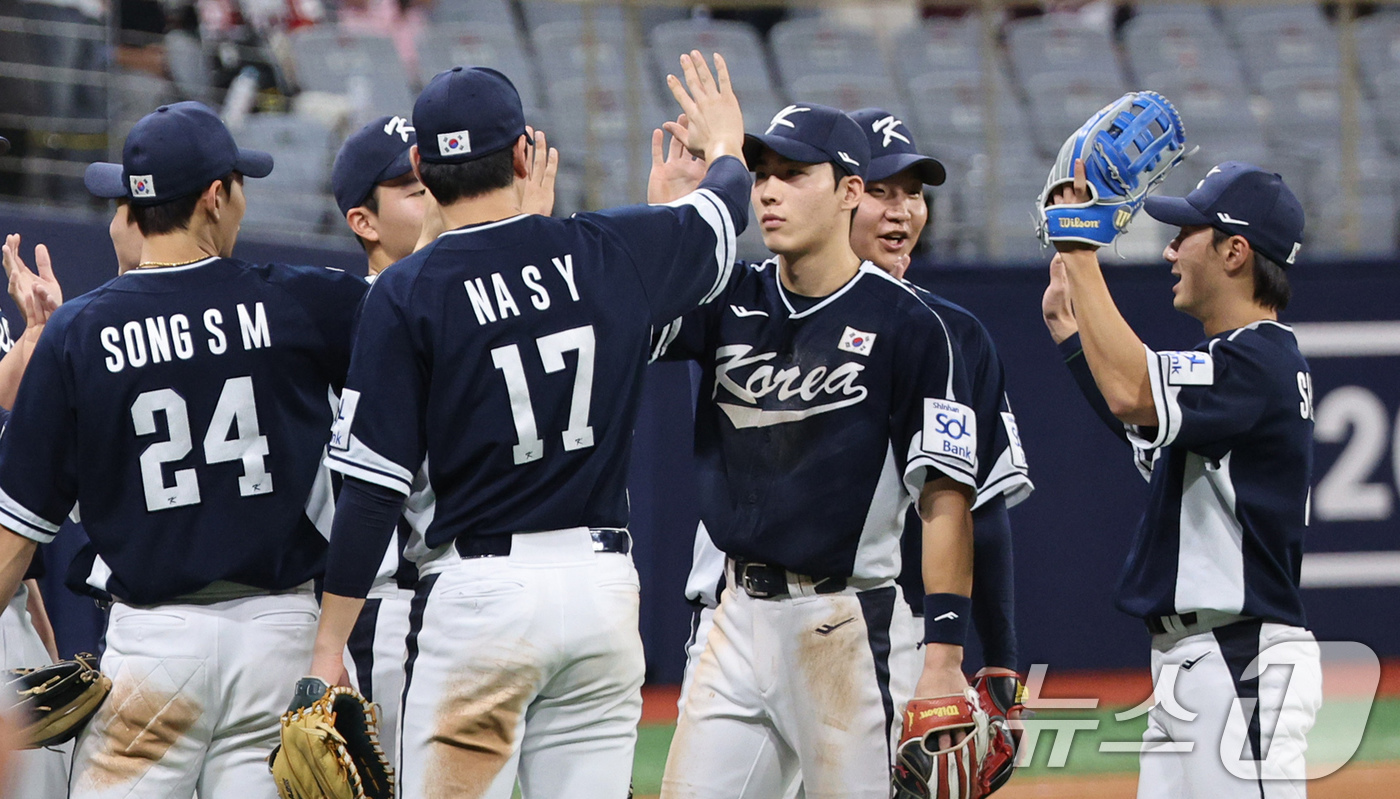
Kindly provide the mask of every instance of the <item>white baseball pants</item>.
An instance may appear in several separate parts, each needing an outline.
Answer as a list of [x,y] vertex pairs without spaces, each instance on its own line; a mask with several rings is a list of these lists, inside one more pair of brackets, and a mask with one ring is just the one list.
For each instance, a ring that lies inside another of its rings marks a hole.
[[351,684],[378,708],[379,733],[380,743],[391,764],[397,767],[397,742],[403,686],[409,618],[414,591],[393,588],[368,598],[349,639],[344,660]]
[[619,799],[628,795],[645,670],[638,618],[639,582],[629,554],[595,553],[588,529],[576,529],[515,535],[509,556],[435,561],[421,579],[412,611],[400,745],[399,799],[509,799],[517,777],[525,799]]
[[[64,799],[68,794],[68,777],[72,746],[72,742],[50,749],[17,751],[14,755],[15,771],[7,785],[0,785],[0,796],[24,797],[28,799]],[[27,608],[29,589],[22,583],[0,618],[0,668],[8,669],[41,667],[52,662],[34,626],[32,618]]]
[[[737,589],[724,591],[707,644],[696,665],[670,751],[662,791],[663,799],[731,799],[738,796],[782,796],[799,778],[810,799],[887,799],[890,792],[890,765],[899,734],[901,709],[912,695],[919,670],[912,616],[894,585],[884,588],[778,599],[756,599]],[[777,756],[776,782],[764,754],[769,749]]]
[[197,792],[200,799],[276,799],[277,792],[265,760],[281,736],[279,719],[292,698],[296,682],[309,668],[318,615],[315,598],[310,592],[243,598],[204,605],[174,604],[140,608],[115,603],[111,608],[101,669],[114,681],[111,694],[78,740],[73,767],[71,796],[75,799],[190,798]]
[[1152,668],[1157,702],[1149,712],[1140,764],[1138,799],[1301,799],[1306,795],[1305,766],[1306,736],[1322,703],[1322,678],[1319,649],[1311,633],[1302,628],[1248,620],[1204,631],[1153,636]]

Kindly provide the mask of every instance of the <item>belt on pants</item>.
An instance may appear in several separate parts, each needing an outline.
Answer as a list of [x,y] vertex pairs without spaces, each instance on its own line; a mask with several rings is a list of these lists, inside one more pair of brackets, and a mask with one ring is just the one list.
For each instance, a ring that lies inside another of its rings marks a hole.
[[[457,538],[454,545],[461,558],[466,559],[489,557],[505,557],[511,554],[513,535],[496,535],[471,538]],[[627,530],[617,529],[591,529],[590,533],[595,553],[607,553],[626,554],[630,552],[631,546],[630,535]],[[529,533],[522,533],[516,535],[529,535]]]
[[789,597],[792,592],[791,585],[810,585],[812,593],[819,594],[840,593],[847,588],[847,579],[840,577],[818,578],[795,574],[777,565],[748,561],[740,559],[731,559],[735,582],[751,597],[761,599],[779,599]]
[[1250,617],[1213,610],[1203,610],[1163,616],[1152,616],[1144,619],[1149,632],[1154,635],[1196,633],[1239,622]]

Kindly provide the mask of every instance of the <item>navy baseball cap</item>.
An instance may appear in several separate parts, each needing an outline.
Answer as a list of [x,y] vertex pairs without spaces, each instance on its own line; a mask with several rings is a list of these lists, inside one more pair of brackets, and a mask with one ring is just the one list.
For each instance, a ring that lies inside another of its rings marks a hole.
[[112,199],[129,198],[134,205],[156,205],[203,191],[211,183],[235,171],[249,178],[266,177],[273,170],[273,158],[269,153],[239,148],[227,128],[213,110],[198,102],[186,101],[160,107],[137,122],[125,140],[122,164],[91,163],[85,173],[85,185],[94,196]]
[[346,139],[336,156],[332,168],[332,188],[338,206],[343,214],[364,203],[378,184],[393,180],[411,172],[410,148],[416,141],[415,130],[404,117],[385,116],[371,122]]
[[803,163],[832,163],[847,174],[865,179],[870,163],[870,146],[860,126],[850,116],[838,109],[813,103],[797,103],[786,107],[774,116],[764,134],[744,136],[744,157],[751,166],[765,147],[786,158]]
[[439,73],[428,83],[417,99],[413,111],[413,125],[418,134],[418,146],[421,159],[431,163],[458,163],[476,159],[513,145],[526,130],[520,94],[509,79],[499,71],[489,68],[459,66]]
[[1143,207],[1151,217],[1169,225],[1182,226],[1209,225],[1226,233],[1244,237],[1254,249],[1275,263],[1285,266],[1293,264],[1301,247],[1304,224],[1304,212],[1300,202],[1279,175],[1243,162],[1231,161],[1213,167],[1202,181],[1185,198],[1148,196]]
[[943,184],[947,178],[944,165],[935,158],[920,154],[909,129],[901,120],[883,109],[867,108],[849,114],[866,135],[872,157],[867,171],[866,182],[883,180],[910,168],[923,184],[935,186]]

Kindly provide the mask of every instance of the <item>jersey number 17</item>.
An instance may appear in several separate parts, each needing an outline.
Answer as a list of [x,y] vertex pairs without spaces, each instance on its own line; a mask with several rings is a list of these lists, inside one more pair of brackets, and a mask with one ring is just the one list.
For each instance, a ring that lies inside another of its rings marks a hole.
[[[594,432],[588,421],[591,402],[595,355],[595,337],[593,327],[589,325],[570,329],[538,338],[535,343],[546,373],[553,374],[566,368],[563,352],[577,351],[577,366],[572,393],[568,423],[562,435],[564,451],[574,451],[594,446]],[[504,376],[518,442],[512,447],[513,462],[518,465],[542,459],[544,452],[544,442],[540,434],[518,344],[492,348],[491,354],[494,365]]]

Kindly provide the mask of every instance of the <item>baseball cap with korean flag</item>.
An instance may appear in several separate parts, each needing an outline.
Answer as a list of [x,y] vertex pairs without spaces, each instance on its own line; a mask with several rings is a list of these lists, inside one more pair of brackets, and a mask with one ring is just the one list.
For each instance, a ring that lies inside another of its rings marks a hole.
[[1154,219],[1175,226],[1211,226],[1227,234],[1243,236],[1258,253],[1285,268],[1294,263],[1302,245],[1304,225],[1304,208],[1281,176],[1244,162],[1230,161],[1214,166],[1186,197],[1147,196],[1143,209]]
[[227,128],[212,109],[198,102],[186,101],[163,106],[139,120],[125,139],[121,164],[99,162],[88,165],[84,178],[86,187],[95,196],[112,199],[126,198],[136,205],[157,205],[204,191],[211,183],[235,171],[247,178],[263,178],[273,170],[273,158],[269,153],[239,148]]
[[752,169],[765,148],[793,161],[812,164],[829,162],[846,174],[866,179],[871,159],[870,146],[862,129],[849,115],[839,109],[812,103],[794,103],[781,110],[774,116],[763,134],[744,136],[744,157]]
[[491,68],[457,66],[439,73],[427,84],[415,102],[411,121],[417,133],[419,155],[422,160],[431,163],[459,163],[474,160],[511,146],[526,132],[521,97],[507,76]]
[[860,127],[868,139],[872,156],[866,177],[867,183],[884,180],[906,170],[911,170],[924,184],[934,186],[942,185],[946,179],[946,171],[943,164],[935,158],[919,153],[912,133],[902,120],[885,110],[878,108],[868,108],[850,113],[851,117]]

